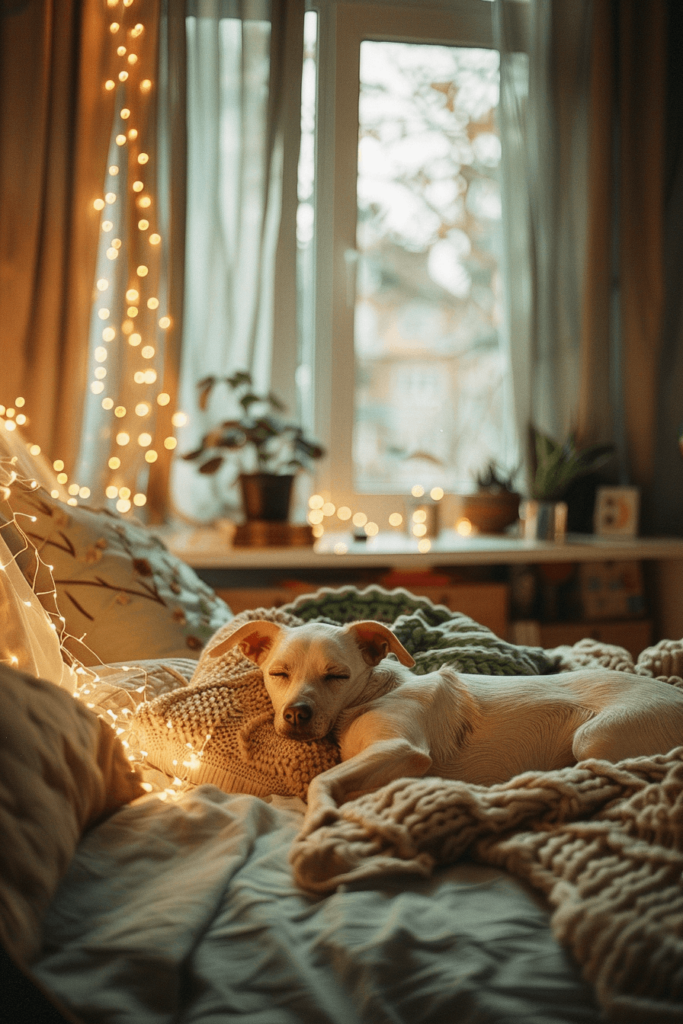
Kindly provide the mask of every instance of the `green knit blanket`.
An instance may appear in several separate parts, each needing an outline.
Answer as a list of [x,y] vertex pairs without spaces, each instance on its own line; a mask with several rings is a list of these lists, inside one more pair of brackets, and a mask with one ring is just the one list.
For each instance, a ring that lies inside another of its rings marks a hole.
[[404,589],[388,591],[374,584],[361,591],[354,586],[320,589],[315,594],[303,595],[280,609],[305,621],[318,621],[336,625],[367,619],[387,624],[416,662],[413,672],[421,676],[447,665],[458,671],[471,674],[520,676],[547,674],[558,670],[558,657],[540,648],[513,645],[499,638],[490,630],[463,614],[433,603],[427,598],[414,596]]

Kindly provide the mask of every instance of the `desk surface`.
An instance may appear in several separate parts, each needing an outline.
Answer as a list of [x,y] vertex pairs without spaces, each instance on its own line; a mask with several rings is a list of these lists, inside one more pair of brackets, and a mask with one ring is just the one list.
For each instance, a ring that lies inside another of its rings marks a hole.
[[429,569],[433,566],[629,560],[683,561],[683,538],[610,538],[585,535],[569,535],[564,543],[525,540],[508,536],[488,536],[463,537],[452,530],[443,530],[425,553],[418,550],[418,541],[399,531],[387,532],[363,541],[355,541],[350,533],[327,533],[310,548],[233,548],[226,535],[215,528],[206,528],[165,530],[159,534],[172,552],[196,569],[296,569],[385,566],[405,570]]

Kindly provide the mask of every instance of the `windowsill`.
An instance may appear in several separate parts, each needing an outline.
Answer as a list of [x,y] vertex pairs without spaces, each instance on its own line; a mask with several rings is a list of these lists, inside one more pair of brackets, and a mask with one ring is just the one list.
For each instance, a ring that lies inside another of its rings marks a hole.
[[386,532],[365,541],[355,541],[350,533],[327,533],[310,548],[254,548],[232,547],[224,534],[214,527],[160,531],[160,536],[172,552],[196,569],[326,568],[343,565],[347,567],[382,566],[414,570],[449,565],[523,564],[546,562],[581,562],[623,560],[649,560],[660,561],[683,560],[683,538],[612,538],[589,535],[569,535],[564,543],[526,540],[508,535],[482,535],[463,537],[452,530],[442,530],[438,538],[432,540],[429,552],[419,552],[417,540],[397,531]]

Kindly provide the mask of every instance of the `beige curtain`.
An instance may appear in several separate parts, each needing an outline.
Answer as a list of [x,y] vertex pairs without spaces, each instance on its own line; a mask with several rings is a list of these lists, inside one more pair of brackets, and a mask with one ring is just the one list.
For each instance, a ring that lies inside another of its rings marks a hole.
[[593,0],[590,166],[588,182],[588,238],[584,282],[581,381],[578,427],[582,439],[615,441],[618,450],[620,480],[642,486],[646,524],[651,513],[650,490],[653,478],[663,297],[663,192],[665,133],[666,6],[664,0],[651,0],[646,5],[636,0]]
[[114,96],[102,90],[102,83],[112,70],[112,49],[106,23],[106,5],[99,0],[32,0],[23,4],[3,5],[0,22],[0,403],[11,406],[19,394],[26,399],[25,411],[29,419],[28,436],[52,457],[72,463],[78,450],[88,349],[88,327],[99,230],[99,215],[92,206],[94,197],[102,193]]
[[561,439],[576,427],[581,343],[581,316],[586,236],[591,0],[532,0],[529,4],[497,0],[494,9],[494,37],[501,54],[500,120],[504,206],[505,330],[508,340],[514,405],[520,455],[526,478],[520,485],[528,490],[532,453],[529,445],[530,425]]
[[[530,0],[529,6],[496,0],[497,32],[501,55],[501,127],[506,196],[507,306],[517,423],[522,448],[530,424],[560,439],[575,430],[580,442],[614,442],[618,455],[615,479],[643,487],[644,525],[651,523],[663,298],[663,176],[665,137],[666,0]],[[520,19],[510,13],[527,7],[526,41],[520,39]],[[522,47],[528,51],[528,95],[525,87]]]

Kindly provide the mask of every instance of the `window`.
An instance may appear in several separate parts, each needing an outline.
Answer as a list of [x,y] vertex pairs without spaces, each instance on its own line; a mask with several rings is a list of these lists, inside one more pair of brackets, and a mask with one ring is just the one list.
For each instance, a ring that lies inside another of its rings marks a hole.
[[[460,492],[471,488],[476,474],[492,458],[512,467],[516,457],[506,348],[501,339],[501,206],[499,176],[501,149],[497,126],[498,52],[492,48],[491,4],[476,0],[441,5],[319,2],[318,12],[318,92],[315,233],[306,244],[315,248],[315,311],[308,328],[316,343],[301,346],[301,381],[314,381],[315,428],[331,452],[321,469],[318,486],[337,504],[363,510],[384,529],[388,513],[401,509],[401,499],[414,485]],[[299,216],[304,232],[313,222],[311,211]]]

